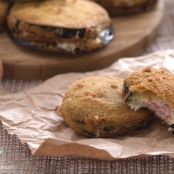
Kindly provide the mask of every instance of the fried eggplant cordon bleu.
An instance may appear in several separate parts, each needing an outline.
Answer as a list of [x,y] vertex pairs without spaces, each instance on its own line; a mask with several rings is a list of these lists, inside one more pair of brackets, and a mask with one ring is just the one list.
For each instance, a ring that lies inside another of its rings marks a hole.
[[130,107],[130,108],[135,110],[136,111],[142,108],[147,108],[151,111],[162,120],[168,124],[169,126],[169,130],[173,131],[174,125],[174,75],[169,72],[166,71],[161,69],[159,70],[151,68],[147,68],[133,73],[128,76],[124,83],[123,95],[125,96],[125,100],[126,102]]
[[130,109],[126,104],[122,96],[122,92],[123,80],[111,77],[93,76],[95,77],[87,77],[83,79],[79,80],[72,85],[67,91],[62,104],[59,110],[60,113],[63,117],[68,125],[78,133],[87,137],[113,137],[118,135],[122,135],[130,132],[135,129],[147,126],[152,117],[150,112],[144,109],[142,109],[136,112]]
[[113,38],[113,34],[111,20],[105,9],[104,9],[96,3],[85,0],[48,0],[44,1],[37,1],[33,2],[15,3],[10,12],[8,19],[8,27],[12,37],[21,45],[27,47],[35,48],[36,49],[57,52],[71,53],[74,54],[82,52],[87,52],[98,49],[110,43]]

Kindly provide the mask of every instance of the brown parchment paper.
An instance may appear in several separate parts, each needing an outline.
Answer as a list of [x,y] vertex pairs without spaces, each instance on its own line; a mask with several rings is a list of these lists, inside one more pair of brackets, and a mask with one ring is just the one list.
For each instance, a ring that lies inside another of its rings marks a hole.
[[174,50],[167,50],[150,54],[146,56],[135,58],[126,58],[118,61],[110,67],[104,70],[86,73],[70,73],[56,76],[48,80],[36,87],[16,94],[0,96],[0,119],[2,122],[5,129],[7,129],[8,133],[17,135],[22,143],[27,143],[33,154],[40,155],[51,155],[51,156],[75,154],[80,156],[93,158],[111,160],[111,159],[120,158],[132,157],[140,155],[152,155],[167,154],[171,155],[174,154],[174,136],[167,132],[167,126],[158,121],[155,121],[146,129],[136,131],[126,136],[116,137],[113,139],[88,139],[78,135],[70,128],[65,124],[63,118],[55,112],[61,104],[63,95],[68,86],[73,82],[86,76],[99,75],[124,77],[128,74],[138,69],[141,69],[147,66],[151,66],[157,68],[164,68],[173,73],[174,73]]

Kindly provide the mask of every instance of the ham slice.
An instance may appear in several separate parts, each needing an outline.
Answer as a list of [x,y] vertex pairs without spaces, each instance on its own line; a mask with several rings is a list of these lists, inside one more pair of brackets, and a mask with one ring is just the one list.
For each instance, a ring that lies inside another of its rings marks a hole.
[[171,117],[172,113],[172,112],[169,106],[166,104],[155,101],[147,101],[149,102],[144,102],[143,101],[142,106],[149,109],[153,112],[154,112],[154,114],[163,120],[166,121],[166,119],[169,119]]

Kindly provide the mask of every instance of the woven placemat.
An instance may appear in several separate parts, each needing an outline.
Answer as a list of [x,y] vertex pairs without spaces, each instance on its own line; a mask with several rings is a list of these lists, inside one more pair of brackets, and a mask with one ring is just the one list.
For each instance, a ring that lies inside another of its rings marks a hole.
[[[1,124],[0,127],[0,174],[55,174],[53,173],[68,174],[72,173],[79,174],[98,174],[96,173],[105,174],[144,174],[174,174],[174,159],[166,156],[140,157],[142,158],[129,159],[117,160],[111,162],[89,159],[80,158],[75,156],[53,157],[42,157],[32,156],[27,146],[28,145],[22,145],[16,136],[11,136],[7,134],[6,130],[3,129]],[[158,50],[174,48],[174,42],[173,38],[174,32],[174,9],[173,11],[174,4],[174,0],[167,0],[165,17],[157,38],[147,49],[146,53],[149,53]],[[29,87],[34,86],[41,82],[35,81],[31,82],[13,81],[6,81],[2,83],[4,87],[9,93],[18,92]]]

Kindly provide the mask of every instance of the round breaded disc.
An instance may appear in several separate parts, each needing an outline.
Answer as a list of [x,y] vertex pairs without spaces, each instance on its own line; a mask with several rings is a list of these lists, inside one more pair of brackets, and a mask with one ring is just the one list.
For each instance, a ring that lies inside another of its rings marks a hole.
[[87,77],[76,82],[70,87],[66,94],[64,98],[63,103],[60,109],[60,112],[68,125],[80,134],[91,137],[109,137],[124,134],[132,130],[142,126],[143,124],[148,122],[151,118],[151,114],[145,110],[141,110],[137,112],[133,111],[126,105],[122,96],[122,92],[123,80],[109,77]]
[[55,0],[49,1],[50,0],[46,1],[36,2],[16,3],[14,6],[11,11],[9,18],[9,26],[15,24],[16,20],[23,21],[27,23],[38,25],[67,28],[75,29],[80,28],[86,28],[94,26],[94,27],[100,25],[104,26],[108,26],[108,23],[110,23],[110,19],[107,13],[102,7],[97,4],[96,3],[85,0],[70,0],[65,2],[61,0]]

